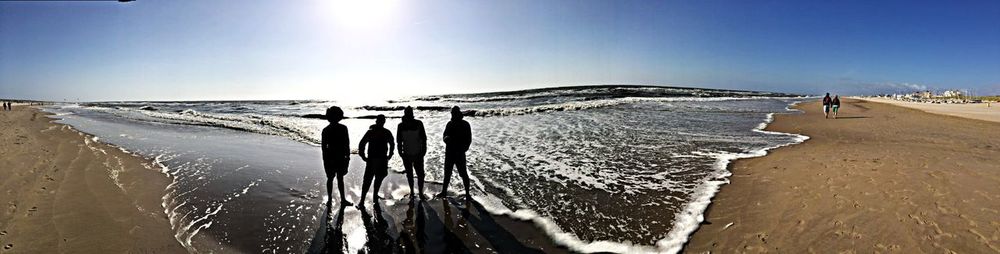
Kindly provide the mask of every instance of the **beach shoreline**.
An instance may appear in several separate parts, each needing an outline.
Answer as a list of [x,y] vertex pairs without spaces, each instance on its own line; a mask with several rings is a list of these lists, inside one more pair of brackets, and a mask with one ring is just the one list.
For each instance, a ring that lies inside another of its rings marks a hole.
[[926,113],[919,110],[872,102],[848,99],[841,110],[840,119],[824,119],[817,102],[806,102],[793,107],[805,113],[780,115],[764,130],[806,135],[811,139],[801,144],[771,150],[768,156],[738,160],[730,164],[730,183],[722,187],[705,214],[705,221],[689,240],[684,251],[690,253],[721,252],[826,252],[841,251],[911,253],[918,252],[940,252],[979,253],[1000,251],[1000,195],[998,162],[1000,155],[1000,123]]
[[0,174],[7,176],[0,183],[4,195],[0,199],[6,208],[0,215],[0,242],[5,247],[0,252],[71,252],[110,253],[187,252],[176,240],[162,205],[162,198],[170,179],[160,171],[157,164],[98,141],[96,137],[80,132],[68,125],[56,123],[49,115],[31,106],[16,105],[13,111],[1,112],[0,119],[3,131],[0,135],[0,155]]
[[[0,253],[35,252],[144,253],[198,253],[197,247],[214,246],[219,250],[239,250],[238,246],[225,246],[210,237],[196,245],[182,241],[184,231],[178,230],[165,206],[169,202],[168,187],[173,181],[158,162],[116,146],[50,117],[54,115],[33,107],[19,106],[13,111],[0,113],[0,121],[5,130],[0,141],[14,140],[14,145],[1,148],[0,173],[19,176],[2,182],[1,189],[7,193],[0,201],[12,206],[0,218],[0,242],[6,247]],[[476,253],[498,251],[565,253],[572,248],[550,238],[531,218],[504,213],[497,214],[496,208],[473,200],[466,201],[458,197],[406,201],[408,197],[396,197],[398,189],[386,186],[379,191],[389,199],[370,204],[363,213],[353,207],[341,209],[319,206],[318,216],[322,217],[306,253],[322,253],[362,248],[369,250],[444,250]],[[352,175],[363,173],[364,163],[357,155],[352,155]],[[72,173],[85,176],[86,182],[69,185],[62,175]],[[81,222],[66,226],[40,222],[48,220],[59,221],[58,216]],[[60,204],[60,200],[87,199],[92,195],[108,200]],[[387,181],[398,185],[403,181],[399,172],[393,172]],[[333,221],[343,221],[361,222],[358,228],[347,228]],[[427,195],[440,191],[439,183],[428,182]],[[370,242],[359,242],[349,238],[360,231]],[[34,185],[52,193],[31,196]],[[55,157],[55,162],[49,163],[45,156]],[[30,210],[25,211],[24,204],[31,204]],[[27,167],[33,161],[43,161]],[[331,233],[335,228],[341,233]]]

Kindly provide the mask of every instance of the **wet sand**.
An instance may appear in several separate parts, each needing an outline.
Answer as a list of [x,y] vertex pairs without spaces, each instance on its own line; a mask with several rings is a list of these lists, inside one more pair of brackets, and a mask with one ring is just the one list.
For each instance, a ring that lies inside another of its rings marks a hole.
[[[380,194],[383,198],[373,202],[370,193],[365,203],[365,209],[361,210],[353,206],[340,207],[338,198],[334,198],[334,206],[322,206],[326,209],[319,213],[324,217],[319,220],[322,224],[316,231],[307,253],[353,253],[357,252],[374,253],[570,253],[569,249],[556,243],[535,224],[508,216],[491,214],[475,197],[468,199],[453,192],[461,190],[450,188],[448,198],[435,198],[429,197],[441,191],[441,183],[425,182],[425,199],[411,198],[408,189],[402,192],[390,190],[406,187],[405,176],[392,170],[384,181]],[[360,190],[360,178],[366,164],[357,156],[352,154],[351,168],[345,181],[350,201],[357,203]],[[454,181],[460,179],[456,175]]]
[[[66,125],[54,123],[44,113],[30,107],[20,106],[11,112],[0,112],[0,173],[1,202],[6,206],[0,214],[0,253],[50,253],[63,252],[86,253],[184,253],[189,252],[178,243],[162,206],[164,190],[171,180],[151,162],[95,140],[92,136],[81,133]],[[391,193],[406,182],[402,174],[391,172],[380,192],[384,198],[374,204],[369,198],[364,211],[350,207],[316,212],[323,217],[308,252],[313,253],[337,253],[355,251],[378,253],[395,252],[446,253],[567,253],[568,249],[555,243],[535,224],[508,216],[490,214],[478,201],[461,198],[455,194],[446,199],[410,199],[406,194]],[[352,166],[348,188],[355,202],[364,164],[355,154]],[[425,192],[428,196],[440,191],[440,184],[428,182]]]
[[148,161],[123,152],[116,148],[93,141],[90,136],[81,134],[68,126],[54,123],[38,110],[24,106],[16,106],[13,111],[0,111],[0,186],[0,202],[3,206],[0,216],[0,242],[3,246],[2,253],[182,253],[186,251],[175,239],[161,204],[164,190],[170,180]]
[[694,235],[684,251],[690,253],[762,253],[1000,253],[1000,123],[926,113],[919,110],[872,102],[847,99],[837,120],[824,119],[818,102],[805,103],[795,107],[806,112],[799,115],[779,115],[767,130],[802,134],[812,137],[806,143],[774,150],[768,156],[735,161],[730,167],[733,173],[730,184],[723,186],[706,215],[706,222]]

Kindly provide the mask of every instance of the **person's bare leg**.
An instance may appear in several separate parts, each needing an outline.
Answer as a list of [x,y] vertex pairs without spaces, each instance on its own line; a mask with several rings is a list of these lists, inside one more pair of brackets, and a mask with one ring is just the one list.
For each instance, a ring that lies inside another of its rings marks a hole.
[[344,175],[343,174],[339,174],[335,177],[337,178],[339,193],[340,191],[341,206],[349,206],[353,204],[346,199],[346,194],[344,188],[344,183],[343,179]]
[[413,169],[414,171],[412,158],[409,159],[401,157],[404,167],[408,184],[411,196],[412,197],[413,197],[414,191],[414,174]]
[[366,169],[364,176],[362,193],[358,204],[357,205],[358,209],[363,209],[364,201],[367,195],[368,190],[371,185],[374,176],[374,172],[371,170]]
[[373,200],[377,200],[383,198],[379,195],[380,193],[381,184],[385,176],[375,176],[375,180],[374,181],[375,183],[373,187]]
[[471,196],[470,187],[470,181],[469,176],[467,170],[467,164],[465,160],[461,160],[457,162],[456,161],[456,166],[459,173],[462,179],[464,188],[465,188],[465,192],[467,197]]
[[328,194],[328,198],[327,202],[328,206],[331,206],[333,201],[332,191],[333,187],[332,185],[333,183],[333,178],[332,178],[328,176],[327,178],[326,185]]
[[415,163],[413,166],[414,169],[417,177],[418,177],[417,181],[418,185],[418,192],[422,200],[424,197],[423,193],[424,187],[424,180],[425,174],[424,169],[423,160],[422,158],[420,159],[415,161]]
[[440,193],[435,196],[440,197],[446,197],[447,193],[447,190],[449,186],[452,172],[454,165],[453,158],[448,158],[451,157],[446,154],[445,162],[444,175],[443,187]]

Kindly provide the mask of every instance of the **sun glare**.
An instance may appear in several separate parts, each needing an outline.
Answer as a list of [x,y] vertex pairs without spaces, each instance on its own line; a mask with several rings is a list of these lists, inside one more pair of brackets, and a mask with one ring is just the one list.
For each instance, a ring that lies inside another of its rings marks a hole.
[[397,16],[401,4],[401,0],[334,0],[329,2],[333,18],[337,25],[343,28],[350,29],[361,29],[365,30],[379,28],[386,26],[392,22]]

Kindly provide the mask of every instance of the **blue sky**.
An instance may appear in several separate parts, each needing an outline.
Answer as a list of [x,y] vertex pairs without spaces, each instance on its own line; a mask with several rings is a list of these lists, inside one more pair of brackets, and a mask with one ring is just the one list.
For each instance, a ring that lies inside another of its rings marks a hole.
[[816,94],[828,91],[848,94],[954,88],[970,89],[975,92],[1000,94],[1000,1],[545,1],[373,0],[358,2],[309,0],[295,1],[138,1],[125,4],[113,2],[0,2],[0,98],[95,100],[302,99],[364,100],[422,94],[507,90],[551,86],[599,84],[646,84],[758,90]]

